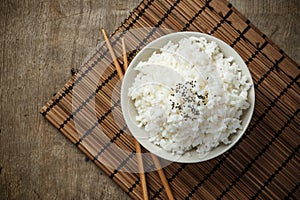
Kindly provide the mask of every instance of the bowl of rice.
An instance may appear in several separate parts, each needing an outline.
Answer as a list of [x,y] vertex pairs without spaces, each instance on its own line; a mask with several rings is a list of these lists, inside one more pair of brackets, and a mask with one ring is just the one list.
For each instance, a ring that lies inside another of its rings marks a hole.
[[124,77],[121,89],[121,103],[124,119],[130,131],[142,146],[152,153],[169,161],[185,163],[192,163],[205,161],[217,157],[231,148],[242,136],[250,123],[254,109],[255,97],[253,82],[251,75],[245,63],[236,51],[220,39],[209,35],[197,32],[179,32],[169,34],[158,38],[147,45],[137,54],[130,64]]

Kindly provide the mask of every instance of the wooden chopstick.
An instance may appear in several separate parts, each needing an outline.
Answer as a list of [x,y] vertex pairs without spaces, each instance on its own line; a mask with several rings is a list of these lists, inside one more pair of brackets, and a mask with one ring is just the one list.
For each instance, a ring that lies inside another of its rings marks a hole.
[[144,172],[143,160],[142,159],[141,147],[139,143],[135,138],[134,140],[136,151],[137,161],[138,163],[138,167],[140,178],[141,183],[142,187],[142,191],[144,199],[144,200],[148,200],[148,192],[147,188],[146,179]]
[[[134,139],[137,156],[138,167],[139,169],[140,178],[142,185],[143,195],[144,199],[148,199],[148,195],[146,181],[141,153],[141,147],[137,140],[135,139]],[[169,200],[174,200],[174,196],[173,195],[170,187],[163,170],[162,169],[160,163],[158,159],[155,155],[151,153],[151,156],[154,163],[157,169],[157,171],[164,187],[167,194]],[[111,55],[115,65],[117,69],[118,74],[121,80],[123,79],[123,75],[122,70],[119,64],[115,55],[112,47],[104,29],[102,29],[102,33],[108,46]],[[122,46],[124,65],[124,69],[126,73],[126,71],[128,66],[128,62],[125,43],[124,38],[122,38]]]
[[[144,168],[141,153],[141,147],[139,143],[135,138],[134,140],[135,146],[137,158],[139,174],[140,175],[140,179],[142,186],[142,191],[144,200],[148,200],[148,193],[147,189],[146,178],[144,172]],[[117,69],[118,74],[121,81],[123,78],[123,74],[122,70],[113,50],[109,40],[104,29],[102,29],[102,33],[109,49],[111,56]],[[125,45],[124,43],[124,47],[125,49]],[[126,59],[127,61],[127,56]],[[127,70],[127,65],[126,68]]]
[[110,43],[106,33],[104,29],[102,29],[102,33],[107,45],[112,58],[114,63],[115,64],[118,75],[120,78],[121,81],[123,78],[123,73],[119,63],[116,57],[113,49]]
[[174,197],[168,182],[166,178],[165,174],[162,168],[161,167],[160,163],[158,159],[155,155],[151,153],[151,156],[154,163],[157,169],[157,171],[164,187],[169,200],[174,200]]
[[124,68],[125,73],[128,67],[128,61],[126,48],[124,38],[121,39],[122,43],[122,48],[123,54]]

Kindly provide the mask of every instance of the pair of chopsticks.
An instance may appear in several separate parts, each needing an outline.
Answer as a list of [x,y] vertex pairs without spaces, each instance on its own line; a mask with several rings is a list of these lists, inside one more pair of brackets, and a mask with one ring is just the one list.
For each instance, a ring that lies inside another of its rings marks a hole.
[[[139,173],[142,186],[142,191],[144,200],[148,200],[148,195],[146,182],[146,178],[144,173],[144,169],[142,157],[141,152],[141,147],[137,140],[134,139],[134,140],[136,151]],[[171,190],[163,170],[162,169],[160,163],[158,159],[155,155],[151,154],[152,159],[157,169],[157,171],[164,187],[169,200],[174,200],[174,198]],[[123,73],[120,65],[116,57],[113,49],[108,38],[104,29],[102,29],[102,33],[107,45],[117,71],[118,75],[121,81],[123,78]],[[122,38],[122,46],[124,65],[124,69],[126,73],[126,71],[128,66],[128,62],[125,43],[124,38]]]

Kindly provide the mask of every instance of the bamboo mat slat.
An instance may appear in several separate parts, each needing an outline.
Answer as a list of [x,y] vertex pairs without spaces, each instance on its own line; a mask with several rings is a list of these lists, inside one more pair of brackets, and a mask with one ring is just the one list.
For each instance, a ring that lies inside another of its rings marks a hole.
[[[166,176],[176,199],[252,199],[256,198],[269,199],[300,198],[299,187],[300,183],[299,160],[300,137],[299,102],[299,77],[300,67],[230,4],[224,0],[191,0],[187,1],[179,0],[144,0],[111,36],[112,45],[122,65],[121,51],[121,38],[124,36],[128,50],[129,62],[143,46],[160,36],[175,31],[198,31],[213,35],[223,40],[235,49],[245,61],[253,77],[256,94],[256,105],[252,121],[244,136],[234,147],[224,154],[214,159],[202,163],[192,164],[173,163],[164,168]],[[41,114],[60,131],[124,190],[130,196],[134,199],[142,199],[142,192],[138,175],[134,173],[127,173],[125,169],[136,168],[134,144],[123,118],[120,103],[120,82],[106,46],[101,45],[72,78],[41,110]],[[146,174],[150,199],[167,199],[166,195],[159,178],[156,172],[150,172]],[[151,159],[144,161],[150,171],[154,166]],[[102,163],[101,159],[106,159],[108,163],[118,167],[112,168]],[[123,155],[118,148],[128,152]],[[106,135],[104,139],[101,134]]]

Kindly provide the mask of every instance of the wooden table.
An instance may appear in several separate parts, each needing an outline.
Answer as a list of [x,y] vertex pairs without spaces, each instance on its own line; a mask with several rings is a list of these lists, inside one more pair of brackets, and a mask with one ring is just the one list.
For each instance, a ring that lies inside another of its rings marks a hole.
[[[45,102],[66,83],[71,76],[71,69],[79,67],[85,58],[102,39],[100,29],[105,28],[109,34],[113,32],[129,14],[132,9],[138,5],[139,1],[133,0],[68,0],[33,0],[29,1],[3,0],[0,7],[0,25],[1,29],[0,78],[1,89],[0,118],[0,195],[1,199],[130,199],[127,195],[94,164],[87,159],[77,148],[39,114],[39,110]],[[300,27],[299,23],[300,13],[300,2],[296,0],[229,0],[232,4],[263,32],[286,52],[291,58],[300,64]]]

